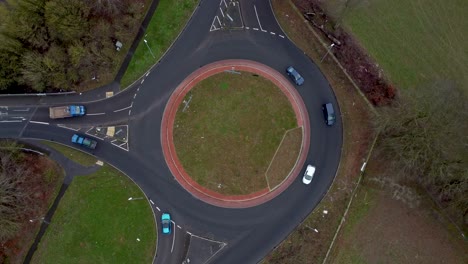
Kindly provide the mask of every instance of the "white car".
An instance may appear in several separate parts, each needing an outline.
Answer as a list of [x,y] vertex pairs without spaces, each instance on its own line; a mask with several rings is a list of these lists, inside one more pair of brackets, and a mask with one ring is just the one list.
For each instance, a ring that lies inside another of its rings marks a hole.
[[308,184],[310,184],[313,178],[316,168],[314,166],[310,165],[308,165],[303,177],[303,183],[307,185]]

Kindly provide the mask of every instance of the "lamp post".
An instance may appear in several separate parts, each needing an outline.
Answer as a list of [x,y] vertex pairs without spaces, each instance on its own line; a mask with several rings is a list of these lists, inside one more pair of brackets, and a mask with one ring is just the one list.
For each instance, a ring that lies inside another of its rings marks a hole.
[[156,59],[156,58],[151,49],[149,45],[148,44],[147,40],[145,39],[143,39],[143,40],[148,48],[153,58]]
[[322,62],[331,50],[335,45],[333,42],[328,49],[327,50],[327,51],[320,61],[321,62]]

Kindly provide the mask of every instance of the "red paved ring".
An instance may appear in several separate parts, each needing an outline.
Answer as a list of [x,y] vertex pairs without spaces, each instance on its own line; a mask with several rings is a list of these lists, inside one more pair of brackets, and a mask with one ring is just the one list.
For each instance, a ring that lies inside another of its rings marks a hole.
[[[217,206],[229,208],[243,208],[255,206],[271,200],[287,188],[293,182],[300,171],[304,163],[309,149],[310,137],[310,127],[308,115],[304,103],[292,83],[288,80],[280,73],[273,69],[265,65],[253,61],[245,60],[225,60],[209,64],[200,68],[188,76],[175,90],[171,96],[166,106],[163,116],[161,130],[161,140],[164,157],[172,174],[183,187],[193,195],[204,202]],[[245,71],[258,74],[272,81],[286,95],[292,106],[296,116],[298,126],[303,128],[303,138],[300,153],[295,165],[286,179],[272,191],[267,188],[260,191],[246,195],[223,195],[204,187],[200,185],[191,178],[184,169],[176,153],[173,141],[173,127],[176,114],[178,108],[188,91],[192,89],[198,82],[206,78],[227,70]]]

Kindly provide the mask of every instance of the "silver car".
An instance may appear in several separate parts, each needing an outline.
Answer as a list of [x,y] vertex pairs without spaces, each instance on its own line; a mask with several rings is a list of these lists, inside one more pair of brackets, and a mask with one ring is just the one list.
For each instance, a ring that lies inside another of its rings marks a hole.
[[313,178],[316,168],[314,166],[310,165],[308,165],[304,174],[302,182],[307,185],[310,184]]

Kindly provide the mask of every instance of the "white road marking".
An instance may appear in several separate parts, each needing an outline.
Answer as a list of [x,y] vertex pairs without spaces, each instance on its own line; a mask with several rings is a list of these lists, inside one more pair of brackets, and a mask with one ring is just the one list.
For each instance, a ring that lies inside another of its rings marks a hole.
[[18,122],[22,122],[25,120],[3,120],[5,121],[0,121],[0,123],[9,123]]
[[30,121],[30,123],[34,123],[39,124],[49,125],[49,123],[45,122],[34,121]]
[[77,128],[68,127],[65,125],[61,124],[57,124],[57,126],[63,128],[68,129],[74,131],[79,131],[80,129],[81,128],[75,129]]
[[225,17],[224,13],[221,8],[222,7],[219,8],[223,17]]
[[147,77],[149,75],[150,71],[148,71],[145,76]]
[[159,207],[157,207],[155,208],[159,211],[161,211]]
[[145,80],[146,79],[142,79],[141,84],[143,84]]
[[286,38],[282,35],[279,35],[279,37],[284,38]]
[[263,29],[260,22],[256,8],[255,4],[254,7],[254,8],[258,22],[260,29],[262,32],[266,32],[267,31]]
[[14,109],[11,111],[20,112],[26,112],[30,110],[30,108],[25,108],[27,109]]
[[135,92],[133,99],[134,98],[135,99],[137,95]]
[[181,229],[181,226],[179,225],[176,226],[180,229]]
[[275,35],[277,34],[273,32],[269,32],[271,33],[270,34]]
[[247,29],[249,29],[249,27],[244,27]]
[[130,109],[128,115],[130,116],[131,115],[131,111]]
[[218,16],[216,16],[216,20],[217,19],[220,26],[222,26],[222,24]]
[[260,29],[256,28],[254,28],[252,29],[258,31]]
[[173,235],[173,240],[171,250],[171,254],[173,251],[174,246],[175,242],[175,237],[176,229],[172,229],[174,230]]
[[92,116],[99,115],[103,115],[106,113],[88,113],[85,115]]
[[150,200],[150,203],[154,205],[155,204],[150,198],[149,202]]
[[232,23],[234,21],[232,17],[227,13],[226,12],[227,17],[231,20]]
[[118,112],[126,110],[132,107],[132,105],[129,106],[121,109],[115,110],[112,112]]
[[[226,9],[227,7],[227,5],[225,1],[226,0],[222,0],[222,2],[224,2]],[[221,4],[221,3],[220,2],[220,4]]]

